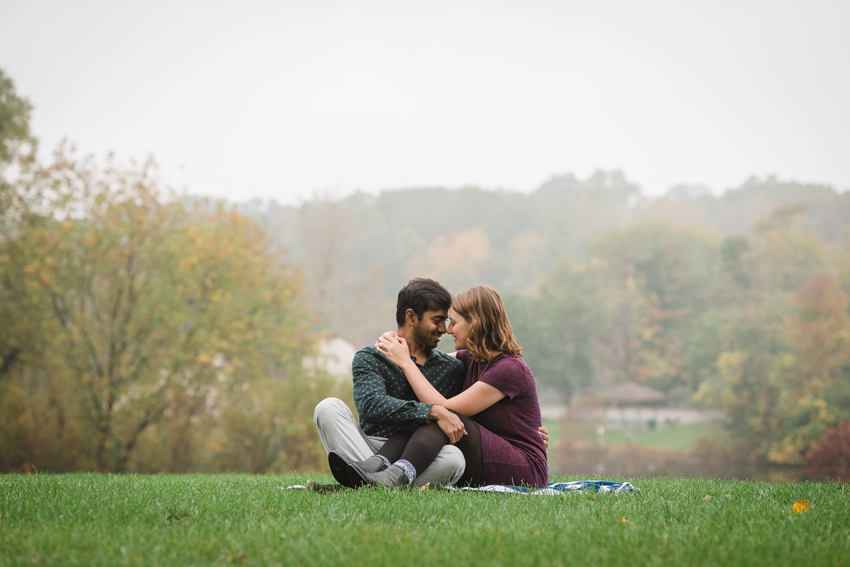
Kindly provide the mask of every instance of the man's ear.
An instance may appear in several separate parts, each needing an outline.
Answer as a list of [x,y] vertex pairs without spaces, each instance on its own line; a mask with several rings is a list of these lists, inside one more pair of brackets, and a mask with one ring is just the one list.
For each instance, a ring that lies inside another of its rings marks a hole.
[[419,319],[414,310],[409,308],[405,311],[405,322],[410,323],[413,327],[418,323]]

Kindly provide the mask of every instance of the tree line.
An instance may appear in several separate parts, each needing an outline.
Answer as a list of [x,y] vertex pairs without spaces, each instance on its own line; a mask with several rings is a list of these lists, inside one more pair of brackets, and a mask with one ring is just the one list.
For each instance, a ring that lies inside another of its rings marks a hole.
[[36,141],[29,129],[29,104],[0,71],[0,447],[0,470],[203,471],[282,471],[322,467],[323,453],[310,419],[315,402],[328,395],[350,396],[350,387],[301,366],[321,335],[336,334],[361,347],[392,326],[398,287],[414,276],[434,277],[454,292],[477,283],[491,284],[502,293],[526,359],[540,384],[558,393],[564,402],[623,381],[636,381],[664,391],[675,403],[724,410],[729,437],[758,460],[798,464],[822,435],[850,417],[850,331],[847,296],[850,291],[850,195],[825,186],[753,178],[717,197],[700,186],[677,186],[660,198],[648,198],[621,173],[600,171],[583,180],[571,175],[555,176],[530,193],[476,188],[415,188],[337,198],[318,196],[295,207],[261,199],[237,205],[173,193],[150,162],[123,164],[80,156],[64,143],[45,164],[36,159]]
[[391,191],[375,196],[358,193],[343,199],[316,198],[296,207],[258,200],[242,205],[240,211],[261,221],[273,233],[275,242],[304,270],[316,328],[330,329],[360,347],[393,326],[395,294],[400,284],[415,276],[433,277],[455,292],[478,283],[490,283],[503,294],[525,357],[540,383],[569,403],[574,397],[627,381],[642,383],[665,392],[674,404],[723,410],[729,440],[755,460],[799,465],[822,435],[850,416],[850,328],[847,299],[850,289],[850,195],[826,186],[753,178],[717,197],[700,186],[677,186],[660,198],[648,198],[619,172],[599,172],[582,181],[570,175],[554,177],[529,194],[467,187],[454,190],[425,188]]

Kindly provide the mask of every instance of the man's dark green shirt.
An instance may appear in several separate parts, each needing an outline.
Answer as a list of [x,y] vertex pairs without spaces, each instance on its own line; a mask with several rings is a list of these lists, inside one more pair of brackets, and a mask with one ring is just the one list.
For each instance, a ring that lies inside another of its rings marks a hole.
[[[373,347],[365,347],[356,353],[352,366],[354,403],[359,414],[360,428],[369,436],[388,437],[402,427],[426,423],[432,404],[423,404],[418,401],[402,370]],[[463,363],[453,357],[434,349],[424,364],[418,366],[423,375],[444,397],[449,398],[459,394],[465,375]]]

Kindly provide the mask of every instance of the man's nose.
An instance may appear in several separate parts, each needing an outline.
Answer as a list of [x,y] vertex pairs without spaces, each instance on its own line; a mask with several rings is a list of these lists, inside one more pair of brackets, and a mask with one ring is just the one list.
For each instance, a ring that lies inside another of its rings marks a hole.
[[438,325],[437,330],[441,333],[445,334],[447,331],[445,322],[443,322]]

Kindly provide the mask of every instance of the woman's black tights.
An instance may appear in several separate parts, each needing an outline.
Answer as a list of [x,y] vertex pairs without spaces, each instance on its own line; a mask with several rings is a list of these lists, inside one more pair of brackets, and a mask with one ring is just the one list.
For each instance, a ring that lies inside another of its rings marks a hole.
[[[391,462],[403,459],[411,463],[416,470],[417,475],[421,474],[434,460],[440,451],[449,441],[447,436],[439,427],[435,421],[428,424],[403,428],[388,438],[377,454],[384,456]],[[453,411],[461,419],[467,432],[455,445],[461,450],[466,461],[466,470],[457,484],[461,486],[472,486],[483,485],[483,454],[481,446],[480,430],[474,421]]]

